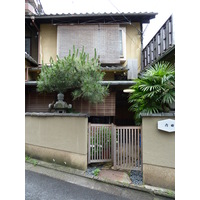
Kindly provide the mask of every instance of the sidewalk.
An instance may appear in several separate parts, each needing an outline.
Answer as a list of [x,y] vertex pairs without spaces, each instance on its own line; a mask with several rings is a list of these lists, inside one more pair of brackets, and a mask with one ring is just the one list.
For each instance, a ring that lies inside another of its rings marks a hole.
[[31,158],[25,161],[28,163],[32,163],[31,164],[40,166],[46,168],[56,170],[62,172],[79,176],[105,183],[125,188],[142,191],[157,195],[171,198],[175,198],[175,192],[171,190],[156,187],[145,185],[137,185],[133,184],[129,177],[127,173],[123,171],[119,171],[113,170],[109,168],[103,168],[98,175],[99,176],[96,176],[89,174],[85,171],[80,170],[60,165],[59,165],[55,163],[49,163]]

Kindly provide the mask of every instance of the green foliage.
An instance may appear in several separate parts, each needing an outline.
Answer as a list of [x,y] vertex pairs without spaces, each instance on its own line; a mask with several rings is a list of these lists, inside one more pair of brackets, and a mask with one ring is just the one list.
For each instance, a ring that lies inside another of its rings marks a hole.
[[170,108],[169,109],[169,104],[173,103],[175,100],[175,70],[174,65],[171,64],[167,62],[160,62],[150,67],[140,76],[135,80],[133,80],[137,83],[129,88],[133,89],[133,93],[131,93],[129,97],[129,101],[132,105],[131,104],[130,110],[134,112],[135,116],[136,124],[140,124],[141,122],[141,118],[140,114],[143,113],[147,113],[149,114],[161,112],[169,112]]
[[89,59],[89,54],[84,53],[84,47],[80,53],[78,49],[76,51],[74,46],[73,48],[73,52],[69,51],[69,55],[61,60],[58,56],[55,62],[51,57],[50,62],[50,66],[42,64],[42,69],[37,82],[37,90],[40,92],[50,92],[64,93],[69,89],[73,89],[72,95],[74,100],[80,97],[88,100],[93,103],[102,102],[108,94],[108,87],[103,86],[98,82],[103,80],[104,73],[100,71],[100,67],[96,53],[96,49],[94,57],[95,58]]
[[27,161],[31,159],[30,158],[29,156],[25,156],[25,160]]
[[38,161],[34,159],[30,158],[32,157],[26,156],[25,157],[25,161],[26,161],[34,165],[35,167],[38,163]]
[[100,174],[100,169],[98,168],[93,171],[94,176],[98,176],[99,172]]

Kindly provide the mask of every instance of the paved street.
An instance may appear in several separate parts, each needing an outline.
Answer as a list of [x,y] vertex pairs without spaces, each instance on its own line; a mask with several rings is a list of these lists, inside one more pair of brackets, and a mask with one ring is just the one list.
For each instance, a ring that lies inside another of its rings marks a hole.
[[126,199],[128,198],[123,198],[113,195],[95,190],[90,189],[80,186],[66,182],[43,175],[34,172],[26,171],[26,190],[25,192],[26,196],[26,200],[51,200],[49,199],[56,200],[69,200],[76,199],[81,200],[98,199],[115,200]]
[[91,199],[92,200],[113,200],[125,199],[142,200],[166,200],[169,198],[160,197],[145,192],[119,187],[113,185],[102,183],[82,177],[65,173],[58,171],[45,168],[38,166],[34,167],[33,165],[29,165],[28,166],[26,162],[25,181],[25,199],[28,200],[87,200]]

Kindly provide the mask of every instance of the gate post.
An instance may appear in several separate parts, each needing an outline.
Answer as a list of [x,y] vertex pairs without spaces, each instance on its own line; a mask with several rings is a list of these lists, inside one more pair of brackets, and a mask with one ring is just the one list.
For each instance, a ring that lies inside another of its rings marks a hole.
[[112,152],[111,153],[113,165],[115,168],[116,164],[116,127],[112,122],[112,135],[111,142]]
[[143,139],[142,126],[141,127],[140,131],[141,129],[141,170],[143,173]]
[[90,162],[90,137],[91,133],[90,135],[91,129],[91,123],[88,123],[88,165]]

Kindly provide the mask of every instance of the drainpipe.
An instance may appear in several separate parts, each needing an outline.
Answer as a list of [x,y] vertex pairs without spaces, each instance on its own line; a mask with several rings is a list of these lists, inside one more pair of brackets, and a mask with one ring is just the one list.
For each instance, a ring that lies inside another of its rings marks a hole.
[[40,32],[38,32],[38,65],[40,61]]
[[36,24],[34,20],[35,20],[35,17],[33,16],[31,16],[31,19],[33,24],[39,33],[39,29]]
[[141,72],[143,69],[143,52],[142,54],[143,48],[143,30],[142,23],[140,23],[141,35]]

